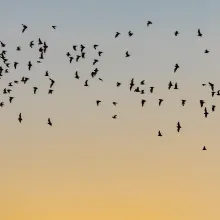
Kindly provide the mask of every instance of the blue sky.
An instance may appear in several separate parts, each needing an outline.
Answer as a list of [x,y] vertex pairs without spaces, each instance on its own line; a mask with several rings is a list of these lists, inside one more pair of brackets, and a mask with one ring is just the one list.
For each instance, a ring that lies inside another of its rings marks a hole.
[[87,25],[96,28],[104,28],[109,26],[113,27],[113,25],[117,27],[121,25],[131,26],[132,24],[136,24],[147,21],[148,19],[153,21],[162,25],[166,23],[174,24],[183,23],[186,25],[205,25],[210,17],[215,15],[218,11],[220,2],[214,1],[196,0],[192,1],[186,0],[187,1],[179,0],[150,0],[152,1],[142,0],[116,0],[109,1],[93,0],[68,0],[60,1],[54,0],[22,1],[16,1],[8,0],[1,3],[1,23],[12,23],[10,24],[30,23],[47,24],[56,23],[65,26],[70,26],[68,25],[85,27]]

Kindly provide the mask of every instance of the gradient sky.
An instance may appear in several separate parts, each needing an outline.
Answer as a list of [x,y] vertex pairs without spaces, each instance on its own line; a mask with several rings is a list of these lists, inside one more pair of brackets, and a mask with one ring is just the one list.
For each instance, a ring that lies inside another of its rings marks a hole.
[[[48,0],[28,1],[7,1],[1,3],[0,12],[1,41],[7,44],[8,57],[11,63],[18,61],[20,65],[17,70],[13,69],[0,80],[1,92],[11,80],[20,80],[23,75],[31,78],[27,85],[19,84],[13,88],[12,95],[16,98],[8,105],[8,96],[0,95],[5,104],[0,113],[1,142],[0,149],[0,219],[7,220],[94,220],[148,219],[153,220],[196,220],[219,219],[220,174],[218,169],[220,166],[218,142],[219,138],[218,119],[218,96],[212,98],[207,87],[202,87],[201,83],[214,82],[216,89],[220,89],[219,62],[220,40],[220,1],[195,1],[142,0],[131,1],[119,0],[103,1],[99,0],[57,1]],[[39,54],[36,48],[30,50],[29,42],[40,38],[48,43],[49,48],[43,64],[36,64]],[[73,44],[84,44],[86,48],[86,59],[79,62],[70,64],[65,54],[68,50],[74,57]],[[94,70],[92,63],[97,54],[93,49],[93,44],[99,44],[99,49],[104,52],[97,66],[99,70],[98,76],[104,79],[103,83],[97,79],[91,79],[90,73]],[[146,95],[129,92],[128,85],[131,78],[135,78],[137,84],[144,79],[148,83],[144,87]],[[53,96],[47,94],[50,81],[44,76],[46,69],[55,81]],[[209,115],[206,120],[199,105],[199,99],[205,99]],[[179,91],[167,91],[168,81],[179,82]],[[27,71],[27,64],[30,59],[34,63],[32,72]],[[179,120],[182,126],[180,134],[176,133],[176,124]],[[29,27],[25,33],[21,35],[22,23]],[[180,68],[175,75],[173,70],[175,63],[179,63]],[[39,92],[33,97],[33,86],[39,86]],[[141,108],[140,102],[143,97],[147,100],[146,106]],[[21,111],[23,116],[23,121],[20,125],[17,119]],[[203,38],[196,37],[198,27],[203,34]],[[113,38],[116,31],[123,33],[118,39]],[[155,93],[149,94],[149,86],[155,86]],[[188,99],[185,107],[181,107],[181,99]],[[83,87],[85,79],[89,79],[89,88]],[[75,71],[79,71],[80,81],[74,78]],[[216,104],[216,112],[211,113],[211,104]],[[52,119],[53,127],[47,125],[48,116]],[[164,98],[162,106],[158,107],[158,98]],[[130,29],[135,35],[129,39],[127,33]],[[163,138],[157,138],[158,129],[162,131]],[[146,22],[152,20],[153,25],[147,29]],[[127,50],[132,54],[128,59],[124,58]],[[179,30],[180,36],[174,37],[174,30]],[[116,88],[116,81],[122,82],[122,87]],[[103,101],[99,107],[95,106],[98,99]],[[111,118],[113,114],[118,114],[118,121]],[[16,46],[21,46],[22,51],[16,52]],[[204,49],[210,49],[210,54],[204,54]],[[119,103],[117,107],[112,105],[113,100]],[[51,25],[57,25],[57,30],[52,30]],[[202,151],[204,144],[208,150]]]

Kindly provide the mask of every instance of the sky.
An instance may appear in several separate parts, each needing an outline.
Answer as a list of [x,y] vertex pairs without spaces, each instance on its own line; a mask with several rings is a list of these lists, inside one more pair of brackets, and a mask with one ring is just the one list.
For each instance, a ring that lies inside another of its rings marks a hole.
[[[7,103],[9,94],[0,96],[5,105],[0,111],[1,144],[0,149],[0,219],[11,220],[73,220],[102,220],[142,219],[159,220],[196,220],[219,219],[220,174],[218,170],[220,151],[217,144],[219,139],[218,128],[218,96],[211,97],[209,86],[202,87],[202,83],[214,82],[216,90],[220,89],[219,65],[220,5],[218,1],[188,0],[182,1],[114,0],[110,1],[92,0],[69,1],[65,0],[14,1],[9,0],[1,3],[0,12],[1,41],[6,44],[7,55],[12,67],[0,80],[0,91],[7,87],[9,82],[20,79],[24,76],[31,78],[26,85],[20,83],[12,87],[11,96],[15,97],[11,104]],[[69,50],[74,58],[79,52],[73,51],[72,45],[86,45],[86,58],[70,64],[66,54]],[[39,37],[49,45],[48,50],[42,63],[37,63],[39,55],[37,41]],[[133,77],[136,86],[144,79],[147,85],[139,86],[146,91],[143,95],[129,91],[129,83]],[[47,95],[50,82],[45,75],[46,70],[55,81],[53,95]],[[199,99],[204,99],[209,115],[206,119],[199,104]],[[168,90],[169,81],[178,82],[179,90]],[[99,71],[97,77],[92,80],[91,73],[97,67]],[[178,120],[182,127],[180,134],[175,130]],[[33,64],[32,70],[28,72],[27,63],[31,60]],[[22,113],[23,120],[21,125],[18,121],[18,113]],[[29,28],[22,34],[22,24],[26,24]],[[174,75],[173,69],[177,62],[180,67]],[[32,94],[34,85],[39,88],[36,95]],[[200,27],[203,38],[197,37],[197,31]],[[47,120],[50,116],[53,127],[47,126]],[[141,108],[141,99],[146,99],[145,107]],[[181,107],[181,99],[187,99],[186,105]],[[14,70],[13,61],[19,62],[18,68]],[[147,20],[153,21],[153,26],[147,27]],[[29,44],[33,39],[36,45],[31,49]],[[211,105],[216,105],[216,112],[211,112]],[[93,67],[92,62],[96,58],[100,61]],[[159,98],[164,99],[162,106],[158,106]],[[114,36],[118,30],[121,34],[116,40]],[[80,80],[73,78],[78,70]],[[100,106],[96,107],[96,100],[102,100]],[[131,57],[125,58],[125,51],[130,53]],[[84,82],[88,79],[89,87],[84,87]],[[121,87],[116,88],[116,82],[122,82]],[[153,93],[148,92],[151,86],[155,87]],[[101,57],[97,56],[98,51],[104,51]],[[175,30],[179,30],[179,36],[174,36]],[[128,31],[132,31],[134,35],[129,38]],[[97,52],[93,48],[94,44],[98,44]],[[117,120],[111,119],[114,114],[118,116]],[[157,136],[159,130],[163,133],[162,137]],[[16,46],[21,46],[21,51],[16,51]],[[210,54],[204,54],[205,49],[209,50]],[[56,25],[57,29],[53,30],[51,25]],[[207,151],[201,150],[206,145]],[[119,105],[113,106],[115,100]],[[99,76],[104,82],[99,81]]]

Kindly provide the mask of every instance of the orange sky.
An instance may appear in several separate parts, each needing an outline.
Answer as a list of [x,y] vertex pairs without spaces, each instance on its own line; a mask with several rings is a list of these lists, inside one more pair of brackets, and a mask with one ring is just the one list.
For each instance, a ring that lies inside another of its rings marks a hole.
[[[0,14],[1,40],[7,44],[8,55],[10,62],[19,61],[19,67],[3,77],[0,84],[0,92],[13,80],[19,80],[24,75],[31,79],[26,85],[20,84],[14,87],[11,96],[15,97],[12,104],[8,105],[8,97],[2,95],[0,101],[5,101],[5,106],[0,109],[0,127],[1,133],[0,156],[0,219],[5,220],[119,220],[147,220],[195,220],[220,219],[219,204],[220,161],[218,144],[219,140],[218,97],[211,97],[209,87],[201,87],[202,83],[215,82],[216,90],[220,89],[219,79],[219,31],[216,27],[220,20],[219,13],[219,1],[189,1],[113,1],[106,2],[100,1],[45,1],[13,3],[9,0],[2,4],[3,10]],[[49,48],[44,63],[37,65],[38,50],[29,48],[29,42],[39,37],[48,42]],[[75,44],[86,44],[86,59],[71,65],[65,55],[68,50],[75,55],[71,47]],[[104,52],[97,66],[100,70],[97,78],[91,80],[90,75],[95,67],[91,64],[97,56],[92,44],[99,44],[99,49]],[[146,84],[143,88],[147,94],[142,95],[128,91],[130,79],[134,77],[136,86],[145,78]],[[44,76],[46,69],[55,81],[53,96],[47,94],[50,81]],[[199,99],[205,99],[209,115],[206,120],[199,105]],[[179,91],[167,90],[169,81],[178,82]],[[24,35],[20,34],[20,24],[25,23],[30,27]],[[29,60],[33,60],[33,69],[30,73],[26,66]],[[198,27],[203,31],[204,37],[198,40],[197,34]],[[181,132],[177,134],[176,125],[179,120],[182,127]],[[176,62],[181,66],[175,75],[173,70]],[[17,119],[21,111],[24,120],[20,125]],[[150,28],[146,27],[146,20],[152,20],[153,24]],[[117,39],[113,38],[117,30],[123,34]],[[172,33],[178,28],[180,36],[175,38]],[[181,107],[181,99],[187,99],[186,107]],[[49,127],[46,122],[49,116],[54,126]],[[135,32],[132,38],[126,37],[129,30]],[[89,88],[83,87],[85,79],[89,79]],[[75,71],[79,71],[80,81],[74,78]],[[33,92],[34,85],[40,88],[34,97]],[[144,108],[140,107],[142,98],[147,100]],[[55,22],[58,27],[56,31],[49,29]],[[152,85],[156,91],[151,95],[148,90]],[[19,54],[15,49],[19,44],[23,50]],[[212,104],[216,104],[216,112],[211,113]],[[123,84],[120,88],[115,87],[117,80]],[[125,51],[130,51],[131,57],[125,58]],[[160,139],[157,135],[158,129],[164,134]],[[159,98],[165,99],[162,105],[158,106]],[[100,106],[96,107],[96,100],[102,100]],[[210,54],[204,54],[204,49],[210,49]],[[111,119],[114,114],[119,115],[117,120]],[[113,100],[119,103],[116,107],[112,105]],[[207,151],[202,151],[203,146],[207,146]],[[98,79],[103,78],[103,83]]]

